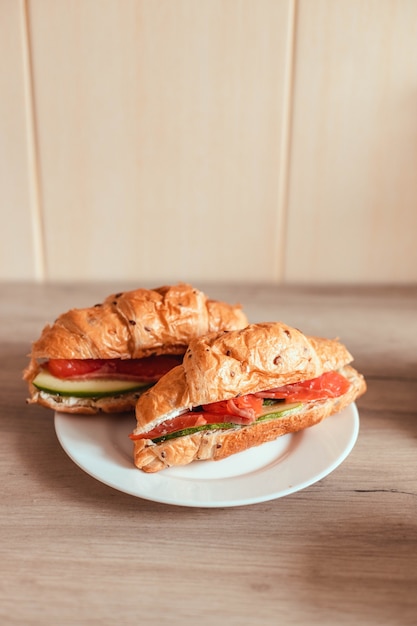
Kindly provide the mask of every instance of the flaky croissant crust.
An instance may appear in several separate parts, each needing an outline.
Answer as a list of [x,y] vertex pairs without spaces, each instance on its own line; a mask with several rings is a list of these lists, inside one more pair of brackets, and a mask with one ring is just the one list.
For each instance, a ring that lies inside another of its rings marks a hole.
[[157,424],[165,420],[167,416],[191,407],[227,399],[317,377],[326,372],[342,368],[354,359],[345,346],[336,340],[306,336],[300,331],[281,322],[250,324],[241,330],[212,333],[191,340],[182,363],[166,374],[157,384],[142,395],[136,404],[137,432],[145,432]]
[[222,329],[243,328],[249,322],[240,307],[208,299],[204,293],[184,282],[173,286],[165,286],[154,289],[140,289],[110,295],[103,302],[92,307],[81,309],[73,309],[59,316],[53,324],[45,326],[40,337],[32,346],[31,359],[53,358],[62,359],[76,359],[139,358],[154,354],[183,354],[191,339],[199,335]]

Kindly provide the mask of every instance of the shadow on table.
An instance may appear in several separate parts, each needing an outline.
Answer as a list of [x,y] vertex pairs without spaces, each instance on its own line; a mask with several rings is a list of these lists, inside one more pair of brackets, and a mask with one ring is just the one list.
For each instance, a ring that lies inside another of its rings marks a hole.
[[[357,494],[352,503],[352,517],[324,527],[321,533],[311,538],[311,544],[306,553],[307,559],[304,574],[308,580],[302,582],[310,591],[309,603],[321,615],[339,615],[342,608],[346,616],[356,616],[358,623],[415,625],[417,615],[417,554],[415,548],[417,544],[417,498],[415,494],[387,493],[373,494],[372,503],[369,494]],[[387,511],[391,512],[387,518]]]

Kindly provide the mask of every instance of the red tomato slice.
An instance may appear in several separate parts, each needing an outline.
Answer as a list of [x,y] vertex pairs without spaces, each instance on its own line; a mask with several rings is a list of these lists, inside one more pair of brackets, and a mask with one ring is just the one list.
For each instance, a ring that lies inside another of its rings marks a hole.
[[281,399],[285,399],[289,401],[304,401],[317,400],[340,396],[346,393],[350,387],[349,381],[343,376],[336,371],[326,373],[319,377],[309,380],[292,384],[258,393],[256,395],[262,398]]
[[182,355],[159,355],[157,356],[152,356],[139,359],[133,359],[117,360],[117,364],[116,369],[118,373],[137,377],[143,380],[157,380],[174,367],[182,363],[183,357]]
[[125,378],[149,382],[156,381],[171,369],[182,362],[182,356],[172,355],[161,355],[147,357],[140,359],[74,359],[70,360],[60,359],[50,359],[47,364],[47,368],[50,373],[58,378],[105,378],[110,377],[123,379]]
[[95,371],[100,370],[103,366],[103,361],[96,359],[74,359],[70,360],[58,359],[50,359],[47,364],[48,371],[54,376],[58,378],[73,378],[82,377]]

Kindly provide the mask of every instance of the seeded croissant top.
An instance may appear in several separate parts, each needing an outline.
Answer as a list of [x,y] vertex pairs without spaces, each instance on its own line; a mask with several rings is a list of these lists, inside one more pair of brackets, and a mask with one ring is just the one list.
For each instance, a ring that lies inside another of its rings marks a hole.
[[337,340],[307,336],[297,329],[280,322],[249,324],[244,329],[211,333],[191,340],[181,365],[177,366],[160,379],[157,384],[142,395],[136,406],[138,432],[149,430],[150,426],[162,421],[169,415],[173,415],[191,407],[227,399],[317,377],[328,371],[339,369],[349,364],[353,358],[345,346]]
[[187,284],[181,283],[173,286],[165,286],[154,289],[140,289],[110,295],[101,303],[88,308],[74,309],[60,315],[52,325],[47,325],[43,330],[40,337],[32,346],[32,359],[50,358],[65,359],[76,359],[139,358],[153,354],[183,354],[192,338],[214,331],[243,328],[249,322],[240,307],[209,299],[204,293]]

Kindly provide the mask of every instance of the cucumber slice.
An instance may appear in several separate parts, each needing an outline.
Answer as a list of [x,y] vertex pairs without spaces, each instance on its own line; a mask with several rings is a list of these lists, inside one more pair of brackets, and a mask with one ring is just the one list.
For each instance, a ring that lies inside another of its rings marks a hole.
[[143,383],[136,381],[131,381],[112,379],[102,379],[80,380],[60,379],[43,370],[37,375],[33,381],[33,385],[38,389],[55,395],[78,397],[99,397],[112,396],[144,389],[150,386],[148,383]]
[[[266,412],[257,419],[257,421],[264,421],[268,419],[280,418],[285,416],[296,411],[301,407],[302,407],[303,403],[299,402],[300,403],[289,403],[284,405],[271,405],[265,408]],[[277,406],[283,407],[277,410]]]
[[208,424],[192,427],[186,428],[158,437],[152,439],[153,443],[158,443],[167,440],[188,435],[200,431],[214,430],[235,428],[239,426],[232,423],[216,423],[214,424]]
[[[208,424],[187,428],[177,431],[158,437],[151,439],[155,443],[159,443],[167,440],[192,434],[199,431],[216,430],[224,430],[234,428],[242,428],[243,426],[233,423],[227,422],[229,423],[220,423]],[[302,403],[288,403],[283,409],[272,411],[272,406],[269,406],[270,412],[259,417],[257,419],[254,423],[271,419],[281,418],[297,411],[302,407]],[[276,409],[277,404],[275,404]]]

